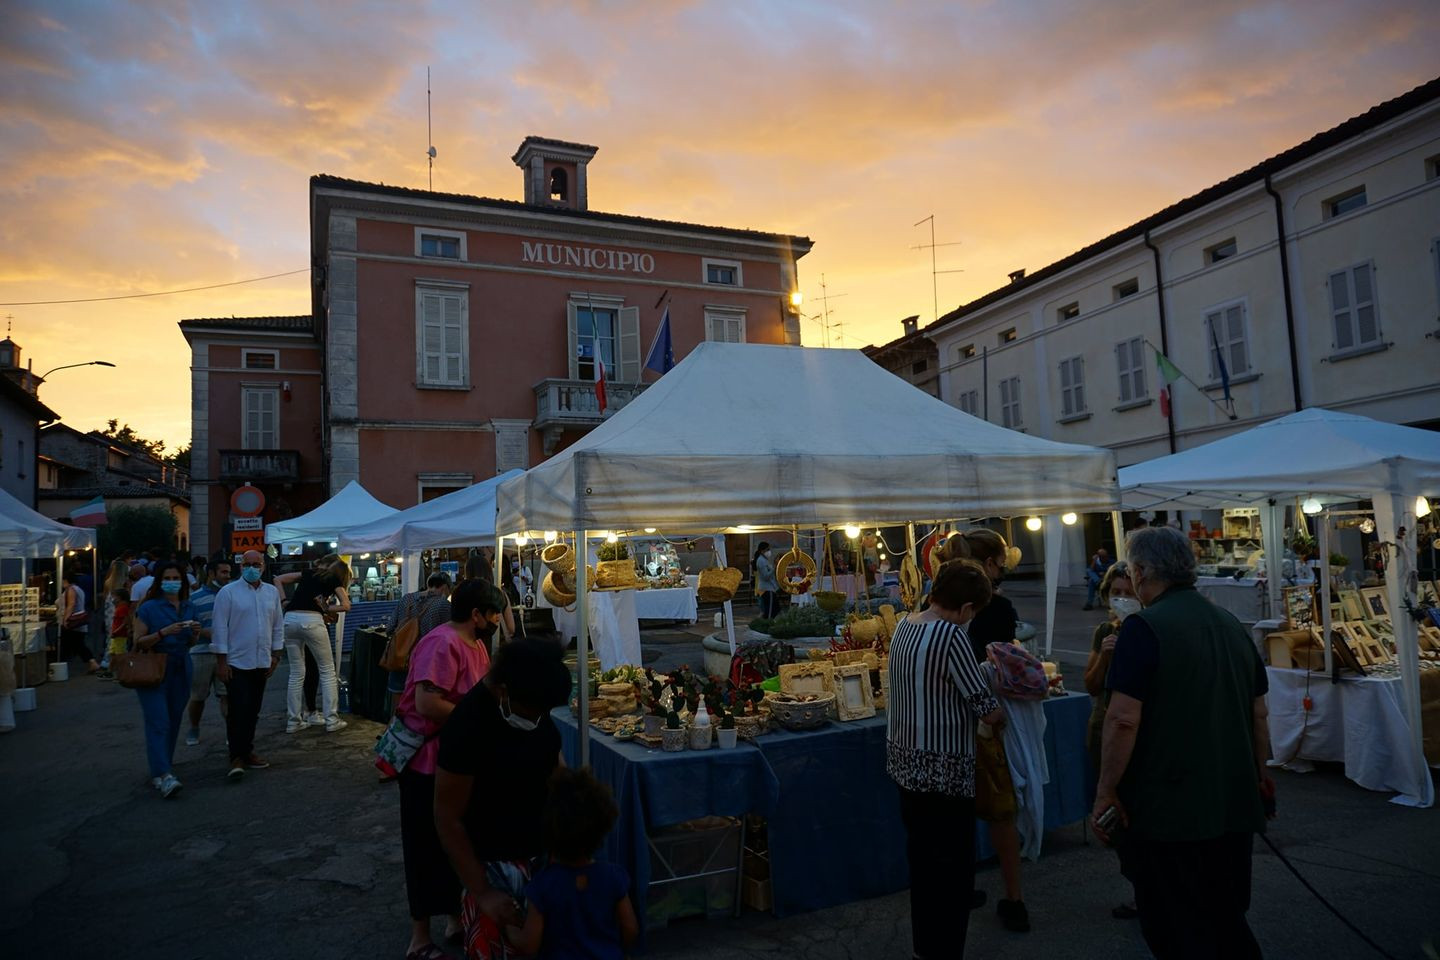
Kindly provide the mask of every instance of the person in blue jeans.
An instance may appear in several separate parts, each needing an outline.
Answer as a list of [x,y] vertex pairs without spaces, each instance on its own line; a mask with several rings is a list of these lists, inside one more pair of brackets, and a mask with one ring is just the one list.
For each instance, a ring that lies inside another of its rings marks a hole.
[[523,927],[507,927],[507,939],[522,955],[554,960],[620,960],[638,935],[638,922],[629,894],[629,878],[620,866],[596,861],[593,856],[616,821],[619,812],[610,790],[586,769],[557,768],[551,778],[542,817],[549,864],[524,888],[528,907]]
[[189,580],[181,564],[171,561],[160,565],[136,616],[142,632],[133,640],[136,649],[165,653],[167,659],[164,679],[159,686],[136,689],[142,707],[147,758],[153,785],[163,798],[170,798],[183,787],[172,771],[174,753],[190,694],[192,665],[188,650],[199,629],[197,613],[189,598]]
[[1114,562],[1109,556],[1108,551],[1103,547],[1098,549],[1091,559],[1086,571],[1085,576],[1087,587],[1087,598],[1083,609],[1088,611],[1094,608],[1099,587],[1107,571]]

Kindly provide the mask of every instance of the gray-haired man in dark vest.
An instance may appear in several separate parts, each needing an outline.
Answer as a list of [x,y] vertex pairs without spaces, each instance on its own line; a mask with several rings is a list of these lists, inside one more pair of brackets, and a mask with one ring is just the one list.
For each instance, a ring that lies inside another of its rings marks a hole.
[[1109,829],[1121,852],[1122,871],[1134,885],[1143,935],[1156,958],[1259,958],[1260,949],[1246,921],[1251,889],[1251,851],[1254,834],[1265,831],[1266,799],[1274,800],[1274,785],[1265,769],[1270,751],[1265,695],[1268,686],[1264,665],[1247,631],[1233,615],[1206,600],[1195,589],[1195,559],[1190,541],[1176,528],[1157,527],[1134,530],[1126,541],[1131,578],[1145,609],[1127,618],[1121,627],[1107,683],[1112,695],[1104,726],[1099,783],[1094,811],[1096,821],[1113,805],[1120,825]]

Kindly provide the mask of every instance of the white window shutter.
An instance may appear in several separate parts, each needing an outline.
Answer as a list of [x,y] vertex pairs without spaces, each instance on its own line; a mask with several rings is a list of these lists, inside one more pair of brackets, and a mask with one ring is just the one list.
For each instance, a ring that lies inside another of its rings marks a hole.
[[1334,324],[1335,348],[1341,350],[1348,349],[1354,345],[1349,293],[1349,278],[1347,272],[1339,272],[1330,275],[1329,282]]
[[617,350],[618,382],[627,383],[638,383],[641,378],[641,369],[639,319],[639,307],[624,307],[619,310],[619,324]]
[[1238,305],[1227,309],[1228,340],[1230,349],[1229,364],[1229,371],[1232,377],[1249,371],[1248,352],[1245,336],[1243,307]]
[[1212,382],[1219,380],[1219,371],[1217,361],[1217,345],[1219,341],[1221,312],[1206,314],[1205,323],[1205,347],[1209,360],[1209,377]]
[[1072,359],[1072,376],[1074,399],[1074,408],[1076,413],[1082,413],[1086,408],[1084,390],[1083,356]]
[[1132,387],[1134,399],[1138,400],[1147,396],[1143,344],[1143,339],[1137,338],[1131,341],[1132,353]]
[[1356,340],[1359,345],[1377,342],[1380,338],[1374,304],[1373,275],[1369,263],[1353,269],[1353,283],[1355,311]]
[[566,304],[567,319],[568,369],[568,377],[572,380],[579,380],[579,362],[577,328],[577,304],[571,301]]

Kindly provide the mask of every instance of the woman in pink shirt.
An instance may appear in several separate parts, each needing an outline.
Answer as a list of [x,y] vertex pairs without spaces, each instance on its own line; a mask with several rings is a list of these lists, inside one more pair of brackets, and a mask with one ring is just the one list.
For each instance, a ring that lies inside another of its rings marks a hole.
[[460,886],[436,833],[433,813],[438,734],[456,705],[487,673],[490,663],[486,645],[497,630],[506,600],[493,586],[473,580],[460,583],[451,597],[451,621],[430,631],[415,645],[397,714],[407,726],[427,739],[399,775],[402,846],[412,929],[405,960],[442,960],[448,955],[432,942],[431,917],[448,916],[447,937],[459,934]]

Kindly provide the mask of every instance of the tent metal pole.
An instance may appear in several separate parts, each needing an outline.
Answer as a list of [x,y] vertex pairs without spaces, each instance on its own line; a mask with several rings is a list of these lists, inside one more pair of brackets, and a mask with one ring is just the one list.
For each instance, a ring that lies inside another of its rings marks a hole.
[[589,678],[588,674],[589,646],[588,599],[587,595],[588,531],[582,529],[575,532],[575,568],[577,619],[577,704],[578,708],[577,725],[579,766],[589,767]]
[[1126,560],[1125,533],[1123,527],[1123,517],[1121,511],[1111,511],[1110,516],[1115,546],[1115,558],[1117,562]]
[[1328,564],[1330,549],[1331,525],[1329,512],[1327,511],[1317,517],[1315,521],[1319,527],[1318,548],[1322,563],[1316,569],[1317,578],[1320,582],[1320,607],[1322,634],[1322,645],[1324,660],[1324,670],[1327,676],[1333,675],[1333,647],[1331,639],[1332,622],[1331,607],[1331,579]]
[[[55,581],[57,621],[61,607],[61,593],[63,581],[65,552],[62,548],[56,551],[56,565]],[[63,621],[57,624],[57,638],[55,652],[55,663],[63,662]]]
[[1400,488],[1395,466],[1391,465],[1388,485],[1390,492],[1375,499],[1377,532],[1382,542],[1393,545],[1393,551],[1386,555],[1385,585],[1394,631],[1402,705],[1407,723],[1411,752],[1409,763],[1404,765],[1412,792],[1402,791],[1398,801],[1408,806],[1429,807],[1434,804],[1434,785],[1424,754],[1418,660],[1418,639],[1416,623],[1407,612],[1415,607],[1415,600],[1408,588],[1414,566],[1415,548],[1415,529],[1414,500],[1394,491]]

